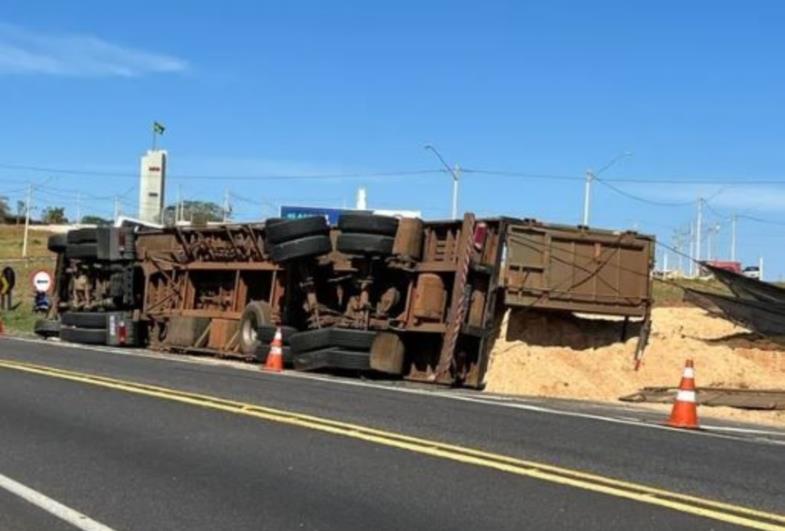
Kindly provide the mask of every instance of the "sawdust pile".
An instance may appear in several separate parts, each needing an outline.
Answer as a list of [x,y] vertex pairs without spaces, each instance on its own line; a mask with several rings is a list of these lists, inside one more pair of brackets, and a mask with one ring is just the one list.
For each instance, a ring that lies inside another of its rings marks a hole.
[[[754,339],[749,332],[726,321],[708,316],[700,308],[677,308],[654,308],[653,313],[653,328],[640,371],[634,371],[633,359],[640,325],[629,323],[627,342],[621,342],[622,322],[543,314],[524,310],[510,310],[505,317],[491,357],[486,390],[490,392],[607,401],[614,401],[645,386],[678,386],[685,359],[690,357],[695,361],[697,385],[707,387],[732,387],[756,389],[785,389],[785,345]],[[785,424],[785,412],[749,414],[738,409],[728,416],[721,413],[729,408],[702,408],[702,412],[758,421],[769,418]]]

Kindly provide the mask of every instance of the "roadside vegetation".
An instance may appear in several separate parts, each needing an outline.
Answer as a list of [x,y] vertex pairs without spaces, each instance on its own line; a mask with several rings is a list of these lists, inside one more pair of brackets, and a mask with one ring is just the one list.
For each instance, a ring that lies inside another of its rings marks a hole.
[[20,334],[32,334],[35,321],[42,315],[32,313],[33,299],[33,292],[30,279],[34,272],[41,269],[54,273],[54,256],[47,248],[47,241],[50,233],[42,231],[30,230],[28,236],[28,259],[22,259],[23,235],[24,227],[20,225],[0,225],[0,269],[9,266],[13,268],[16,274],[16,285],[12,293],[14,310],[0,312],[0,316],[8,333]]

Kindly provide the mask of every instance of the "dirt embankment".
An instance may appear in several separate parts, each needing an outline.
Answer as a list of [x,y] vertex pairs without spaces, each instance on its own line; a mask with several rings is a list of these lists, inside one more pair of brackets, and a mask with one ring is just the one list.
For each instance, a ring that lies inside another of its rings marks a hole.
[[[654,308],[652,333],[640,370],[634,371],[633,357],[637,340],[638,325],[631,323],[628,330],[629,339],[621,342],[622,322],[574,317],[562,317],[523,310],[512,310],[506,315],[491,357],[486,390],[490,392],[607,401],[614,401],[645,386],[677,386],[685,360],[689,357],[695,361],[697,385],[705,387],[732,387],[756,389],[785,389],[785,345],[763,340],[755,340],[749,332],[726,321],[707,316],[700,308]],[[753,412],[706,407],[701,409],[701,414],[730,417],[739,420],[785,423],[785,412]]]

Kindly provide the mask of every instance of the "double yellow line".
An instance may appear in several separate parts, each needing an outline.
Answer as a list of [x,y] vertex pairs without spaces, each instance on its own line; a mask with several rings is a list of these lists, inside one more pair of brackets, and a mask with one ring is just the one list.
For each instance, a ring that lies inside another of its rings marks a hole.
[[632,483],[597,475],[445,443],[371,428],[365,426],[251,404],[151,385],[7,360],[0,360],[0,368],[4,368],[77,382],[251,417],[351,438],[462,463],[493,469],[509,473],[662,507],[724,522],[757,529],[785,531],[785,516]]

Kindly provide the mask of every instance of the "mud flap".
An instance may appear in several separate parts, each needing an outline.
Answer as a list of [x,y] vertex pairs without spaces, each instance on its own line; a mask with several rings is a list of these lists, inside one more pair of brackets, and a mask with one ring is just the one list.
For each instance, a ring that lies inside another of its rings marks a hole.
[[370,368],[376,371],[388,374],[401,375],[403,372],[404,365],[405,347],[403,342],[397,334],[390,332],[380,332],[375,337],[371,347],[370,360]]

